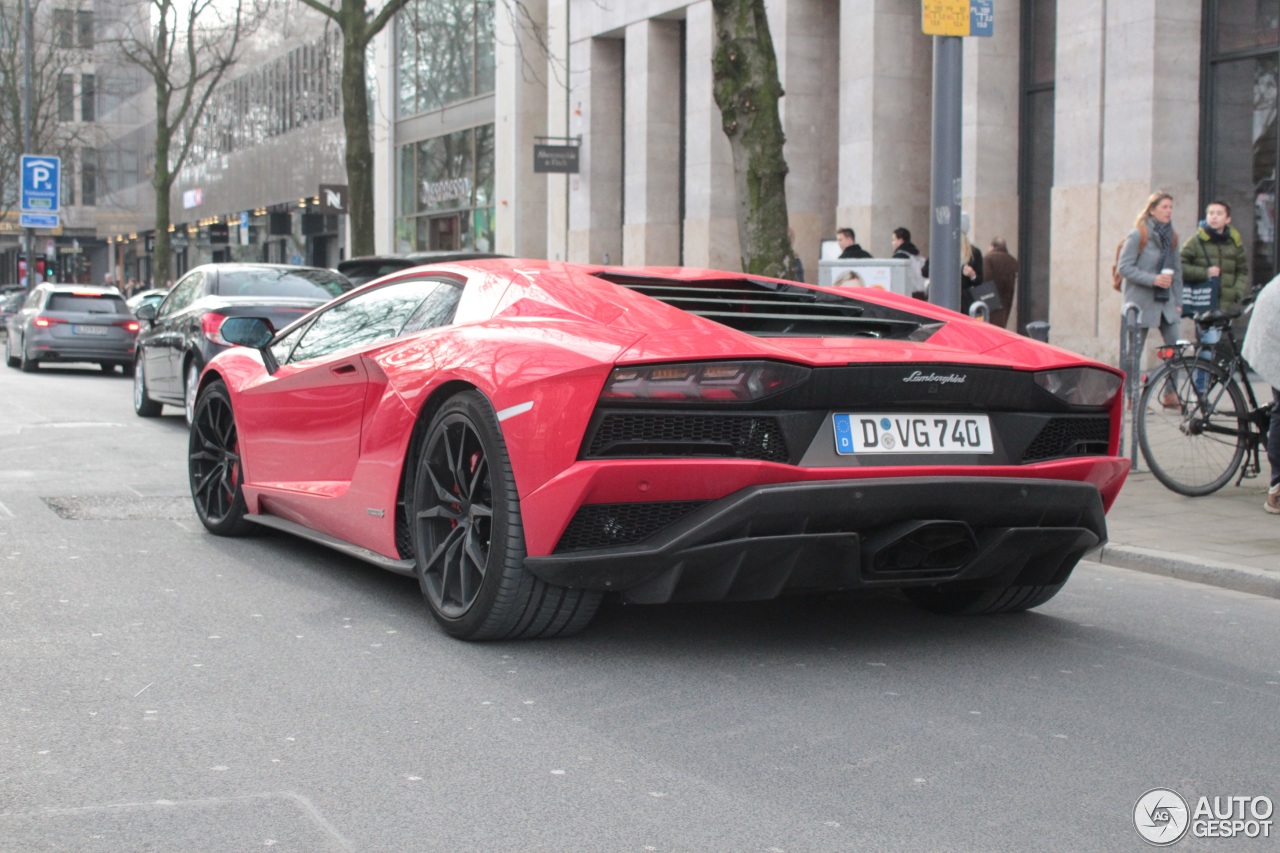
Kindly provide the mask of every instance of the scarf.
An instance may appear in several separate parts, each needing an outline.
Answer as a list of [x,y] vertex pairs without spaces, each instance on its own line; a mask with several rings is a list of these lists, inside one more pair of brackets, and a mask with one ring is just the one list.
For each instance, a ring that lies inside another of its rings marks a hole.
[[1173,262],[1176,257],[1176,248],[1174,244],[1172,222],[1163,223],[1150,219],[1150,232],[1156,236],[1161,244],[1162,254],[1160,269],[1172,268],[1176,270],[1176,266]]

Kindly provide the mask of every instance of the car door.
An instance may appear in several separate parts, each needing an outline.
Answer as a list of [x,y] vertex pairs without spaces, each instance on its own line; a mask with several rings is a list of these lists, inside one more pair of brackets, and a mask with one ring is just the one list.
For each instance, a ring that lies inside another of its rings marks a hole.
[[351,481],[357,463],[369,374],[363,356],[373,346],[395,337],[439,282],[413,281],[385,285],[338,302],[316,316],[307,326],[288,335],[289,341],[278,341],[272,350],[284,362],[270,379],[246,390],[236,406],[242,440],[246,442],[246,474],[255,485],[273,486],[320,494],[332,493],[332,487]]
[[181,360],[183,343],[183,324],[187,315],[186,309],[202,294],[205,274],[202,270],[194,270],[180,280],[160,305],[151,327],[139,340],[140,357],[144,363],[146,381],[151,397],[181,400],[182,392]]

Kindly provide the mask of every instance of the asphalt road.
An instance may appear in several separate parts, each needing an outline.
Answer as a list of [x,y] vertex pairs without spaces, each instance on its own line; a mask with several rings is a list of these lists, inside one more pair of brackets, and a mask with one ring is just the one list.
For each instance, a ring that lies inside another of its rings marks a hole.
[[[752,605],[605,607],[584,635],[561,641],[470,645],[448,639],[431,623],[414,582],[278,533],[232,541],[205,534],[190,508],[185,479],[185,427],[178,413],[147,421],[132,414],[129,379],[88,370],[46,368],[34,376],[0,367],[0,851],[759,851],[1147,850],[1132,824],[1135,801],[1150,788],[1170,787],[1186,798],[1266,795],[1280,801],[1280,601],[1084,563],[1059,597],[1034,613],[972,620],[929,616],[890,596],[795,599]],[[1177,850],[1272,850],[1276,840],[1187,838]]]

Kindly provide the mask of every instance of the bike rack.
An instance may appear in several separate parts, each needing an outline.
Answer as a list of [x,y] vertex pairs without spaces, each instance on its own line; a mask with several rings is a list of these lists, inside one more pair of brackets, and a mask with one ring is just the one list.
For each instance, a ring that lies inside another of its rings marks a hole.
[[968,310],[969,316],[984,322],[989,322],[989,310],[987,305],[982,299],[975,299]]
[[[1122,308],[1122,325],[1120,367],[1125,372],[1124,391],[1130,422],[1130,431],[1129,448],[1131,460],[1131,471],[1136,472],[1141,470],[1137,422],[1141,384],[1139,380],[1141,368],[1141,354],[1138,343],[1139,331],[1142,320],[1142,312],[1140,306],[1132,302],[1126,302]],[[1121,456],[1125,455],[1125,436],[1122,428],[1119,451]]]

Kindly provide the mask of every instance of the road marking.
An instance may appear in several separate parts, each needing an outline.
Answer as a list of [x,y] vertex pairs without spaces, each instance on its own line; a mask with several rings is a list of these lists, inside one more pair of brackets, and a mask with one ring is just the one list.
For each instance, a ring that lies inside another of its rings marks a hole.
[[3,503],[0,503],[0,520],[7,520],[17,518]]

